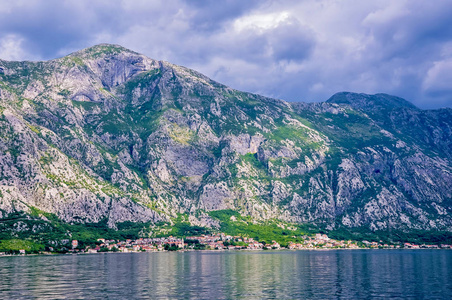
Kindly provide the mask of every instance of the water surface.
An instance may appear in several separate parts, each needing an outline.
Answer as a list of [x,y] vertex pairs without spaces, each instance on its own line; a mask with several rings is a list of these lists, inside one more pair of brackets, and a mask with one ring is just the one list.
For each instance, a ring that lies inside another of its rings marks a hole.
[[239,298],[260,299],[371,299],[379,298],[452,299],[452,250],[332,250],[328,251],[259,251],[204,252],[120,253],[78,255],[0,257],[0,299],[206,299],[235,299]]

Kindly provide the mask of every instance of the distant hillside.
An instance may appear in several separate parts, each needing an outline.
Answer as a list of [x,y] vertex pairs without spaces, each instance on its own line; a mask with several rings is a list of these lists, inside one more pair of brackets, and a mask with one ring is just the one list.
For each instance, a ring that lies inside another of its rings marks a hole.
[[150,224],[183,218],[192,225],[218,228],[218,222],[208,212],[229,209],[256,221],[277,220],[302,224],[309,223],[325,229],[352,228],[450,231],[452,227],[452,109],[422,110],[403,99],[383,94],[374,95],[339,93],[322,103],[291,103],[235,90],[216,82],[193,70],[149,58],[119,46],[103,44],[82,50],[62,58],[44,62],[11,62],[0,60],[0,220],[10,220],[12,216],[22,216],[2,229],[43,231],[47,222],[59,221],[69,224],[104,224],[113,229],[127,221]]

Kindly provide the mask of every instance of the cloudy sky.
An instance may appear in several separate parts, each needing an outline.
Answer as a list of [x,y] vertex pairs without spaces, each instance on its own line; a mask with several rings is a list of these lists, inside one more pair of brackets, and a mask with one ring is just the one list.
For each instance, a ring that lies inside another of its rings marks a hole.
[[400,96],[423,108],[452,107],[452,0],[427,0],[326,0],[270,1],[166,0],[121,0],[0,0],[0,58],[8,60],[46,60],[63,56],[77,50],[100,43],[114,43],[144,54],[154,59],[163,60],[195,69],[216,80],[237,89],[291,101],[324,101],[338,91],[349,91],[371,93],[387,93]]

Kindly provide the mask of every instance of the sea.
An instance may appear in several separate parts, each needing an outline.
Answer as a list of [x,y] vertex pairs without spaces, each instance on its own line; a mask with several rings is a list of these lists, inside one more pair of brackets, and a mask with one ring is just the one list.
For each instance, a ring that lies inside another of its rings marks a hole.
[[452,250],[377,250],[373,250],[255,251],[210,251],[135,253],[74,254],[0,257],[0,299],[452,299]]

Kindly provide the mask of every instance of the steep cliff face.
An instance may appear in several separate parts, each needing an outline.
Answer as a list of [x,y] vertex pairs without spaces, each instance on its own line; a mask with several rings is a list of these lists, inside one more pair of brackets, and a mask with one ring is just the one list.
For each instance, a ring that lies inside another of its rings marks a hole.
[[405,100],[393,96],[340,93],[323,103],[290,103],[230,89],[190,69],[151,59],[121,47],[112,45],[98,45],[55,60],[44,62],[0,62],[0,217],[5,218],[14,211],[32,212],[37,210],[53,214],[68,223],[95,223],[107,218],[109,226],[126,221],[144,222],[166,220],[180,213],[189,214],[193,224],[211,224],[205,212],[210,210],[233,209],[257,219],[279,218],[286,221],[315,223],[330,228],[367,226],[373,229],[392,228],[452,229],[452,166],[450,162],[452,150],[452,111],[448,109],[429,111],[420,110]]
[[[419,229],[450,228],[451,186],[452,181],[450,163],[452,110],[423,111],[402,99],[382,94],[372,95],[341,93],[334,96],[325,103],[307,106],[299,105],[297,109],[300,115],[312,118],[316,129],[326,134],[334,143],[341,155],[332,178],[333,191],[336,207],[340,209],[340,217],[336,224],[354,227],[370,225],[371,229],[394,228],[414,228]],[[340,110],[330,109],[338,105]]]

